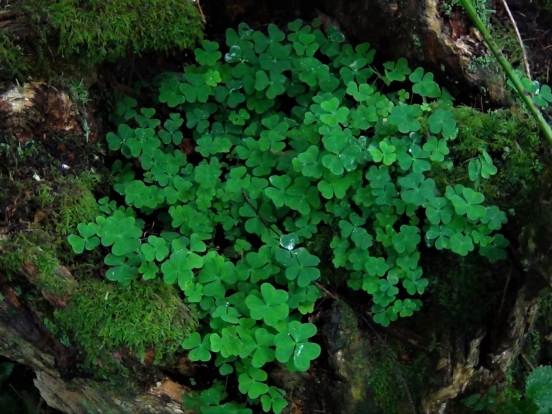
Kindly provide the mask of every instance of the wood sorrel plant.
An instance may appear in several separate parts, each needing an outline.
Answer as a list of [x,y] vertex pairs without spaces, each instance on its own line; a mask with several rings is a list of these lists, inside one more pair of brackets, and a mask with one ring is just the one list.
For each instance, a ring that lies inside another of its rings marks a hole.
[[[215,355],[222,376],[236,372],[240,390],[252,402],[260,402],[264,410],[279,413],[286,405],[282,390],[268,384],[264,365],[276,360],[291,370],[306,371],[322,349],[308,340],[317,333],[314,324],[300,322],[322,295],[314,283],[320,278],[319,258],[304,247],[323,226],[336,232],[327,250],[333,253],[333,265],[349,275],[348,286],[370,293],[375,321],[385,326],[399,317],[409,317],[423,305],[418,298],[428,286],[420,264],[420,243],[465,255],[474,250],[494,261],[504,257],[505,238],[492,232],[500,229],[507,216],[495,206],[484,206],[484,196],[474,188],[457,185],[438,189],[432,176],[436,170],[454,168],[447,146],[458,134],[449,96],[422,67],[411,71],[405,59],[386,63],[381,73],[371,66],[374,54],[367,43],[352,47],[337,30],[325,33],[298,20],[289,24],[287,33],[270,24],[267,35],[241,24],[237,31],[228,28],[225,57],[215,42],[205,41],[194,51],[198,65],[189,65],[183,74],[159,76],[159,101],[174,110],[163,124],[155,116],[154,108],[135,109],[136,102],[129,98],[119,104],[117,133],[107,135],[110,150],[119,150],[130,162],[115,164],[115,190],[125,198],[127,206],[118,208],[113,201],[101,200],[103,213],[94,223],[82,224],[69,240],[77,253],[101,244],[112,249],[105,259],[108,279],[127,285],[133,278],[153,279],[161,276],[167,284],[179,284],[188,303],[196,304],[204,327],[182,342],[192,361],[208,361]],[[470,169],[469,178],[475,183],[497,172],[485,150]],[[195,141],[202,161],[191,163],[178,147],[182,142],[184,121]],[[221,389],[194,401],[205,408],[223,399]],[[159,232],[144,231],[144,221],[136,218],[136,211],[162,224]]]

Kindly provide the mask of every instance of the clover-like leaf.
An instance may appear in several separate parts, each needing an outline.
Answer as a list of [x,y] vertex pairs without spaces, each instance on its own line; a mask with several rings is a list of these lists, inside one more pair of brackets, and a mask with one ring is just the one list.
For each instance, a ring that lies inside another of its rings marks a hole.
[[392,241],[395,249],[400,254],[404,253],[409,254],[415,251],[417,246],[421,240],[418,227],[405,225],[402,225],[399,232],[392,237]]
[[115,281],[119,283],[124,286],[129,286],[132,280],[134,280],[138,273],[138,269],[134,266],[129,265],[128,263],[126,263],[110,268],[106,273],[106,278],[111,281]]
[[[428,285],[428,280],[422,277],[422,272],[421,268],[416,269],[407,273],[407,277],[403,279],[402,283],[404,287],[411,296],[417,293],[420,294],[424,293],[425,289]],[[401,309],[400,308],[399,313]]]
[[482,218],[486,213],[485,207],[481,205],[485,199],[484,195],[470,188],[462,187],[462,192],[459,194],[451,195],[450,200],[454,206],[457,214],[462,215],[466,215],[471,220],[477,220]]
[[433,197],[429,202],[429,204],[426,209],[426,214],[428,219],[432,224],[437,225],[441,223],[447,224],[452,220],[453,211],[447,199],[443,197]]
[[296,171],[300,171],[303,175],[317,179],[321,177],[323,173],[323,171],[320,159],[320,152],[318,147],[314,145],[310,145],[305,152],[298,154],[297,158],[293,160],[293,163]]
[[118,128],[118,134],[108,133],[106,137],[108,144],[110,150],[116,150],[120,149],[122,145],[135,136],[135,130],[131,129],[127,124],[121,124]]
[[460,233],[455,233],[450,239],[450,247],[452,251],[462,256],[466,256],[469,252],[474,250],[474,246],[471,237],[467,235]]
[[321,103],[321,107],[326,113],[321,115],[320,118],[321,121],[331,127],[337,127],[339,123],[346,125],[349,109],[345,107],[339,107],[339,100],[336,96],[330,99]]
[[410,75],[411,71],[408,66],[407,60],[403,58],[399,58],[396,62],[387,62],[384,64],[385,70],[385,77],[388,82],[395,81],[403,81],[406,79],[406,75]]
[[403,105],[398,105],[392,108],[388,120],[392,125],[396,125],[401,133],[407,133],[419,131],[421,127],[421,125],[417,118],[422,115],[422,111],[418,105],[409,105],[401,104]]
[[277,96],[282,94],[285,92],[285,88],[284,84],[287,78],[283,75],[279,73],[272,71],[271,70],[268,76],[265,71],[257,71],[256,75],[255,90],[262,91],[266,90],[266,97],[269,99],[273,99]]
[[437,162],[443,162],[446,155],[450,152],[444,139],[439,140],[435,137],[431,136],[428,140],[423,146],[423,150],[430,153],[430,160]]
[[434,77],[432,73],[424,73],[423,69],[419,67],[413,72],[409,75],[409,80],[414,83],[412,91],[423,97],[435,98],[439,98],[441,95],[441,91],[437,83],[433,81]]
[[261,396],[261,400],[262,408],[264,412],[268,412],[272,409],[275,414],[280,414],[283,410],[288,404],[287,400],[284,397],[284,391],[272,386],[268,389],[268,395],[266,394]]
[[323,140],[325,148],[332,153],[322,157],[322,164],[331,171],[334,175],[341,175],[344,170],[353,171],[357,166],[358,156],[361,152],[361,148],[353,138],[337,128],[332,133],[323,137]]
[[499,208],[495,206],[485,208],[485,214],[481,218],[481,222],[488,225],[489,229],[494,230],[499,230],[503,224],[507,222],[506,214],[498,209]]
[[168,242],[162,238],[153,235],[148,237],[148,243],[142,244],[140,248],[145,257],[147,261],[151,261],[155,260],[160,261],[164,260],[169,254]]
[[158,98],[160,102],[165,103],[170,107],[173,108],[185,102],[186,98],[185,95],[180,92],[180,83],[175,77],[171,77],[171,78],[167,80],[160,86]]
[[534,402],[539,409],[538,414],[543,414],[550,410],[552,406],[552,366],[541,366],[532,371],[529,375],[526,382],[526,397]]
[[185,247],[170,255],[169,259],[162,263],[161,268],[164,278],[165,284],[171,284],[178,283],[180,287],[184,290],[188,282],[192,281],[193,275],[192,269],[203,267],[203,258],[194,253],[190,252]]
[[309,253],[307,249],[303,248],[301,248],[291,251],[279,250],[278,260],[286,266],[286,278],[291,281],[296,280],[299,287],[307,287],[312,281],[317,280],[320,276],[320,271],[316,266],[320,263],[320,259],[317,257]]
[[206,335],[202,341],[200,334],[197,332],[192,332],[182,343],[182,347],[187,350],[190,350],[188,356],[191,361],[203,361],[205,362],[211,360],[210,345],[210,335]]
[[270,183],[275,187],[269,187],[264,190],[265,194],[271,199],[277,207],[283,206],[285,202],[285,191],[291,183],[291,178],[287,175],[280,176],[271,176],[269,179]]
[[219,352],[224,358],[228,358],[234,356],[238,356],[243,348],[244,344],[239,335],[238,334],[238,329],[235,325],[221,329],[221,336],[217,333],[213,333],[210,338],[211,351],[215,352]]
[[373,94],[375,90],[371,85],[365,84],[358,85],[352,81],[348,83],[346,93],[353,96],[356,101],[361,102],[367,101]]
[[406,202],[417,206],[421,206],[436,196],[434,194],[435,190],[435,183],[433,179],[426,179],[422,173],[413,172],[406,176],[399,178],[398,181],[402,188],[401,193],[401,198]]
[[240,392],[249,396],[249,398],[255,399],[268,392],[269,386],[263,381],[266,381],[268,377],[266,372],[260,369],[252,367],[249,367],[246,372],[241,374],[238,376],[239,388]]
[[202,43],[203,49],[199,48],[195,49],[195,55],[197,62],[201,65],[210,66],[214,66],[218,60],[222,57],[222,53],[218,50],[219,46],[216,42],[212,42],[207,40],[203,40]]
[[355,213],[351,213],[350,217],[350,221],[343,220],[339,221],[339,226],[342,230],[341,233],[343,237],[350,237],[353,242],[360,248],[365,250],[369,248],[373,244],[372,237],[363,226],[366,221]]
[[289,308],[287,304],[288,294],[286,291],[277,289],[268,283],[263,283],[261,286],[261,298],[253,295],[249,295],[246,300],[246,304],[251,313],[251,318],[258,320],[264,320],[265,323],[270,326],[275,326],[278,322],[287,318],[289,312]]
[[99,229],[97,233],[101,240],[102,245],[107,246],[112,246],[112,253],[118,256],[125,255],[138,249],[139,245],[139,239],[142,234],[142,230],[135,224],[136,221],[134,217],[128,216],[118,209],[113,215],[104,220],[99,223]]
[[409,299],[404,300],[399,299],[394,302],[392,309],[394,313],[400,314],[401,317],[407,317],[412,316],[414,312],[420,309],[420,301]]
[[73,234],[68,236],[68,241],[71,245],[73,247],[73,251],[78,254],[83,252],[85,248],[87,250],[92,250],[100,244],[100,239],[95,236],[99,230],[99,226],[95,223],[80,223],[77,225],[77,229],[81,236],[78,236]]
[[388,166],[394,163],[397,158],[395,151],[396,150],[395,146],[391,145],[387,140],[379,141],[379,148],[373,145],[368,148],[371,154],[373,159],[376,163],[383,162],[383,164]]
[[316,334],[316,327],[310,323],[303,324],[297,321],[291,321],[286,330],[277,334],[274,340],[276,347],[276,359],[281,363],[285,363],[291,360],[296,368],[300,371],[307,371],[310,365],[310,361],[318,357],[321,352],[320,345],[308,342],[308,339]]
[[436,134],[441,133],[445,139],[451,139],[455,137],[457,133],[456,122],[452,111],[441,108],[439,108],[429,116],[428,121],[429,126],[431,133]]

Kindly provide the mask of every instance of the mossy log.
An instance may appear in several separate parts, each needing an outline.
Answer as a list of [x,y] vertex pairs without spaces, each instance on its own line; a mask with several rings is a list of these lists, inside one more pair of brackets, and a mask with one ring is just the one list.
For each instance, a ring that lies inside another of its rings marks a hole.
[[0,303],[0,354],[12,360],[28,366],[36,373],[35,385],[48,405],[68,414],[107,413],[136,413],[153,414],[157,413],[180,414],[184,412],[181,406],[182,396],[187,389],[165,377],[139,392],[131,392],[113,388],[109,381],[98,381],[88,378],[67,378],[67,374],[78,361],[78,354],[75,348],[65,346],[50,333],[42,321],[41,313],[28,302],[19,299],[0,274],[3,299]]
[[[44,249],[51,249],[47,242],[43,246],[25,243],[16,278],[8,278],[6,273],[0,269],[0,355],[30,367],[36,374],[35,384],[48,405],[65,413],[183,413],[181,402],[185,388],[169,379],[158,371],[151,378],[150,385],[136,384],[135,378],[129,379],[124,391],[120,388],[114,388],[109,381],[96,381],[88,374],[80,377],[76,373],[83,358],[75,347],[65,345],[50,332],[44,321],[45,315],[65,308],[79,287],[78,282],[67,268],[56,260],[46,282],[38,262]],[[83,142],[86,138],[81,126],[86,121],[93,129],[88,138],[91,143],[97,139],[97,121],[91,116],[83,115],[68,93],[46,85],[41,82],[19,85],[10,85],[0,95],[0,131],[17,145],[32,141],[38,142],[47,141],[52,135],[67,136],[78,136]],[[43,209],[40,214],[29,207],[23,207],[17,199],[9,199],[7,192],[1,199],[9,203],[3,206],[5,221],[0,224],[0,256],[13,251],[13,242],[18,236],[31,235],[33,226],[38,226],[46,220]],[[9,171],[12,179],[23,179],[19,186],[24,188],[32,177],[13,169]],[[46,182],[52,179],[52,170],[40,170],[36,173]],[[22,283],[26,285],[25,291],[38,293],[39,297],[21,294],[16,287]],[[27,162],[34,166],[43,154],[36,154],[36,159],[29,158]],[[31,220],[27,225],[9,219],[13,218]],[[51,241],[62,236],[51,233]],[[79,160],[67,160],[73,167]],[[2,191],[10,191],[13,187],[5,186]],[[32,197],[31,190],[27,187],[27,196]],[[7,158],[3,160],[9,166],[11,161]],[[19,167],[28,164],[20,160]],[[136,358],[132,364],[141,364]]]

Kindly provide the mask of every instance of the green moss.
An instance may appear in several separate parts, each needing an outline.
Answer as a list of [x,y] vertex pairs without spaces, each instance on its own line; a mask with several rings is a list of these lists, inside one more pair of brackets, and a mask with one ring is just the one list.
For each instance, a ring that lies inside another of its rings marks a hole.
[[71,262],[74,255],[66,240],[66,235],[74,231],[79,223],[93,220],[98,214],[98,205],[92,191],[100,179],[97,175],[86,172],[77,177],[58,175],[46,185],[41,182],[28,186],[12,180],[4,187],[6,191],[0,199],[10,207],[14,200],[18,200],[17,209],[20,214],[19,219],[26,225],[11,233],[5,234],[0,242],[0,268],[13,278],[23,273],[23,266],[30,264],[35,265],[37,279],[32,281],[39,289],[57,295],[67,294],[73,287],[67,286],[64,276],[55,273],[61,265],[60,260],[65,264]]
[[29,71],[29,62],[24,59],[22,47],[16,43],[14,39],[8,34],[6,29],[0,29],[0,79],[7,79],[25,72]]
[[57,295],[69,295],[75,288],[76,282],[67,279],[58,271],[61,265],[57,257],[57,254],[52,242],[52,237],[47,233],[41,230],[35,229],[30,231],[17,233],[6,238],[0,242],[0,269],[7,273],[9,277],[15,278],[24,271],[27,274],[31,281],[38,289],[50,294]]
[[175,47],[184,49],[189,48],[203,36],[203,27],[200,14],[194,2],[187,0],[96,0],[89,1],[71,0],[55,1],[51,0],[24,0],[13,5],[10,10],[26,16],[26,36],[21,38],[13,36],[5,29],[0,29],[0,79],[9,79],[15,76],[23,78],[30,76],[44,78],[55,77],[63,72],[65,80],[72,75],[76,78],[82,77],[84,73],[91,74],[93,65],[106,61],[114,61],[125,57],[132,53],[157,52],[166,52]]
[[486,201],[489,205],[496,204],[500,208],[506,211],[530,205],[529,201],[535,196],[539,178],[543,169],[540,159],[541,150],[538,129],[533,119],[515,108],[508,110],[498,110],[484,113],[468,107],[458,107],[453,109],[458,123],[459,133],[454,146],[451,149],[451,155],[455,161],[455,168],[451,171],[445,171],[435,177],[439,185],[470,184],[467,168],[469,160],[480,155],[480,149],[484,149],[490,154],[499,172],[488,180],[482,181],[478,190],[485,194]]
[[147,350],[153,350],[155,354],[155,362],[160,363],[165,355],[179,351],[183,340],[198,327],[197,318],[193,310],[183,303],[176,290],[160,281],[137,281],[127,287],[104,281],[90,280],[81,284],[79,292],[74,295],[68,307],[64,311],[55,311],[55,320],[61,331],[75,344],[85,352],[87,364],[98,364],[100,359],[104,364],[113,360],[111,353],[126,350],[143,359]]
[[200,16],[194,3],[190,1],[166,0],[97,0],[85,2],[77,0],[51,1],[27,0],[26,7],[37,15],[37,25],[42,39],[57,43],[59,53],[63,56],[74,56],[93,64],[106,60],[111,61],[122,58],[129,52],[140,53],[146,51],[166,51],[173,47],[188,48],[202,35],[202,25]]
[[405,385],[405,381],[408,387],[408,391],[412,397],[414,405],[420,400],[426,380],[426,371],[428,364],[428,358],[426,354],[419,354],[408,362],[402,361],[398,355],[395,360],[383,346],[377,346],[371,353],[370,357],[374,362],[374,366],[369,372],[367,382],[373,393],[376,401],[381,408],[384,414],[395,414],[409,412],[413,411],[412,410]]
[[100,180],[100,176],[85,172],[76,178],[68,176],[59,178],[56,182],[56,193],[55,198],[56,208],[52,210],[52,224],[55,228],[56,233],[61,236],[67,235],[73,232],[79,223],[91,221],[99,214],[98,204],[91,190],[96,186]]

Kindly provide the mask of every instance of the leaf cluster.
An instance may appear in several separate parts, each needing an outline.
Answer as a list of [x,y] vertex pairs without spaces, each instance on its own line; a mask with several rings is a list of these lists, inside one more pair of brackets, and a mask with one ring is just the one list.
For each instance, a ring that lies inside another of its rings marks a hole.
[[[437,185],[432,173],[452,165],[448,145],[458,134],[450,97],[423,68],[410,69],[405,59],[386,63],[381,74],[372,64],[374,53],[369,44],[346,45],[342,34],[332,28],[326,35],[315,25],[305,27],[300,20],[290,23],[285,31],[271,24],[267,34],[254,31],[244,24],[226,31],[226,48],[207,40],[194,52],[198,65],[189,65],[181,76],[160,75],[158,100],[175,111],[162,123],[153,108],[136,109],[136,101],[126,98],[116,112],[124,122],[106,137],[109,147],[130,161],[114,164],[115,190],[126,200],[126,208],[107,200],[100,200],[101,215],[94,222],[80,225],[77,234],[68,239],[77,253],[100,245],[109,248],[107,278],[125,285],[140,277],[179,285],[189,304],[195,304],[204,327],[181,342],[193,361],[210,361],[214,356],[221,375],[236,374],[240,390],[252,402],[261,402],[264,411],[281,412],[286,404],[282,391],[267,383],[266,365],[276,360],[292,371],[305,371],[320,354],[320,346],[310,340],[317,334],[315,325],[301,322],[302,315],[310,313],[321,294],[315,282],[320,279],[319,258],[304,246],[322,227],[336,230],[330,244],[333,266],[349,274],[348,286],[371,294],[375,321],[385,326],[401,317],[409,317],[423,305],[418,297],[428,288],[420,263],[420,242],[464,256],[475,249],[492,260],[502,259],[507,241],[496,233],[506,220],[499,208],[485,206],[485,196],[467,185]],[[180,150],[185,125],[203,159],[193,164]],[[163,229],[153,233],[136,214],[161,223]],[[405,86],[401,93],[382,93],[390,84]],[[486,174],[493,160],[484,158]],[[411,93],[417,103],[405,103]]]

